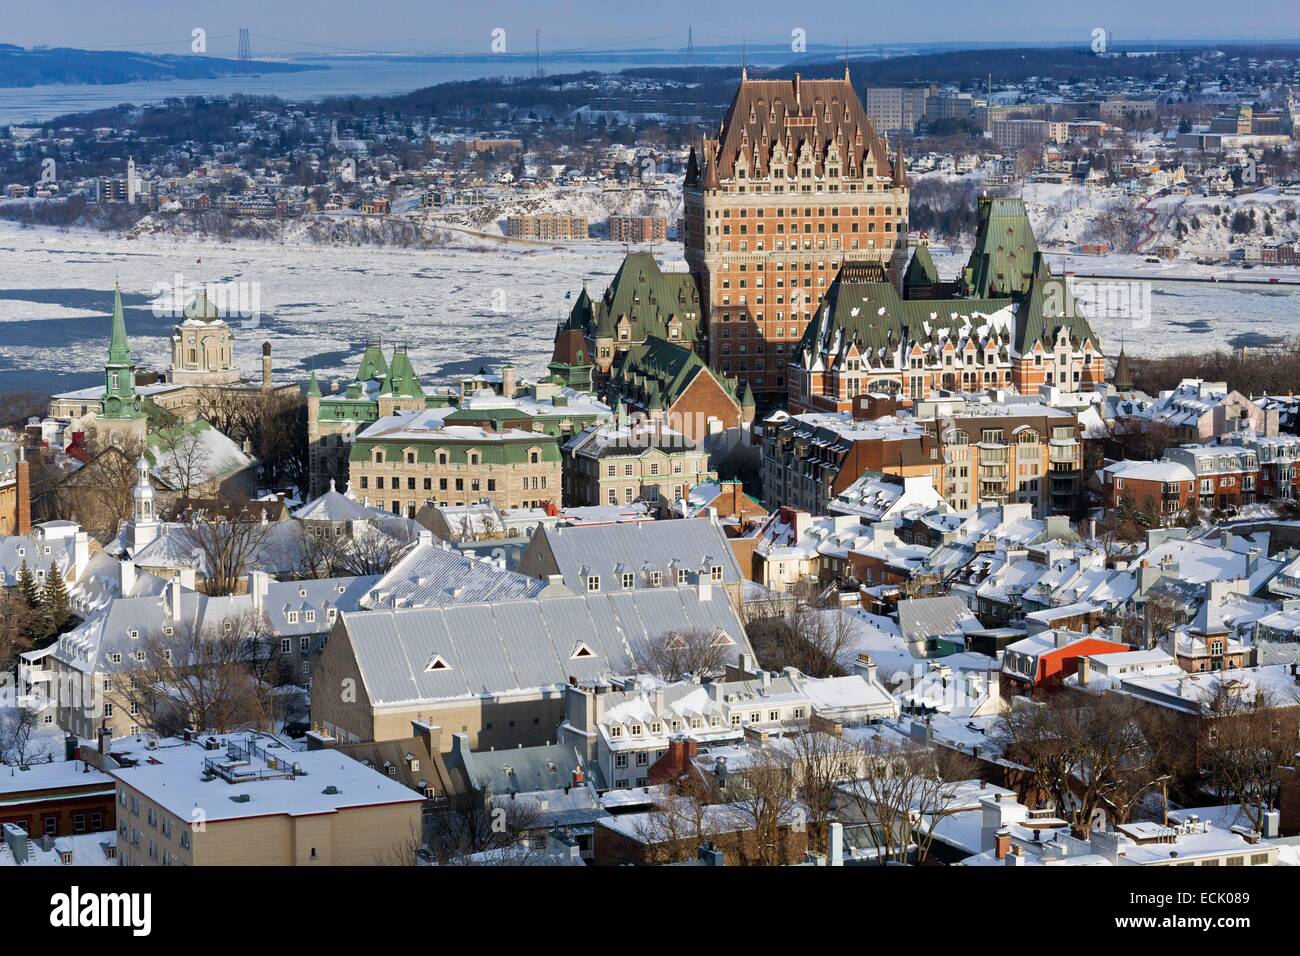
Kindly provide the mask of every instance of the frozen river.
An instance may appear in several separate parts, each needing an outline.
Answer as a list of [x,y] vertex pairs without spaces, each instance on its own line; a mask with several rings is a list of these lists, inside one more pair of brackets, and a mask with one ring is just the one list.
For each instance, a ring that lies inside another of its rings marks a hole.
[[[118,238],[96,233],[28,229],[0,221],[0,389],[59,390],[99,382],[106,351],[113,283],[121,281],[132,348],[141,367],[166,368],[172,319],[152,313],[153,289],[181,274],[186,282],[257,282],[262,316],[256,329],[235,325],[238,362],[247,376],[260,375],[260,342],[271,341],[278,378],[305,379],[312,369],[327,377],[351,374],[365,338],[377,337],[387,345],[405,343],[426,384],[446,384],[458,375],[512,359],[526,377],[545,375],[555,326],[586,278],[594,295],[602,291],[622,259],[622,246],[598,242],[526,251],[491,247],[422,251]],[[1300,293],[1293,287],[1182,283],[1152,280],[1149,324],[1102,318],[1094,322],[1109,352],[1117,350],[1121,334],[1131,354],[1154,354],[1253,345],[1300,334]],[[957,257],[937,257],[942,273],[950,273]]]

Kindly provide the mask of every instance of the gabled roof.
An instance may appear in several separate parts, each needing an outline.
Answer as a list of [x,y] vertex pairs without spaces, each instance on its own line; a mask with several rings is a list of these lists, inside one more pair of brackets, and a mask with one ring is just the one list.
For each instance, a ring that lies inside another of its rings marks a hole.
[[[635,673],[646,644],[676,630],[721,630],[736,642],[727,652],[731,664],[753,651],[730,602],[722,598],[701,600],[696,589],[666,587],[609,594],[573,595],[467,605],[344,613],[341,618],[372,706],[384,706],[522,692],[566,684],[571,676],[584,682]],[[588,657],[573,657],[575,641],[583,641],[594,653]],[[425,663],[439,655],[448,666],[430,671]]]
[[675,344],[652,335],[644,343],[632,347],[623,355],[614,373],[613,379],[616,390],[630,398],[634,398],[647,407],[657,398],[663,403],[663,407],[672,407],[698,375],[705,374],[713,377],[727,394],[736,399],[736,382],[716,374],[693,349]]
[[628,572],[636,575],[636,589],[645,589],[644,572],[659,571],[664,585],[675,585],[675,571],[682,570],[702,574],[702,580],[708,582],[713,566],[722,566],[723,584],[739,584],[743,577],[733,552],[720,527],[709,519],[691,519],[546,528],[540,528],[534,535],[543,537],[567,586],[576,593],[586,592],[588,577],[600,576],[602,591],[621,590],[620,576]]
[[668,338],[668,322],[676,317],[682,324],[681,341],[694,341],[698,330],[701,309],[699,293],[692,276],[685,272],[663,272],[652,253],[635,252],[627,255],[599,301],[591,303],[584,287],[564,327],[583,327],[590,336],[611,337],[616,336],[618,324],[625,319],[631,323],[630,340],[639,342],[651,336]]

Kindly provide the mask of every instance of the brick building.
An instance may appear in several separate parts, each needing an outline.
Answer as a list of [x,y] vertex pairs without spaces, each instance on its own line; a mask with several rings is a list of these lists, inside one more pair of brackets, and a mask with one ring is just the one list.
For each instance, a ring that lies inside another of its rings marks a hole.
[[644,216],[611,216],[609,220],[609,237],[611,241],[634,244],[651,244],[667,241],[668,223],[666,217]]
[[1255,503],[1260,467],[1256,454],[1252,449],[1233,446],[1197,445],[1184,445],[1166,450],[1165,459],[1182,464],[1193,472],[1197,486],[1196,494],[1199,507],[1205,510],[1222,509]]
[[767,403],[785,398],[788,358],[845,260],[879,262],[898,281],[905,265],[909,187],[901,157],[892,157],[863,109],[846,70],[842,78],[818,80],[750,80],[745,72],[716,137],[705,137],[689,156],[684,185],[685,256],[704,299],[709,334],[704,350],[711,366],[725,374],[735,374]]
[[1101,473],[1103,485],[1103,503],[1108,512],[1118,508],[1126,501],[1139,512],[1156,512],[1164,525],[1172,525],[1196,496],[1196,476],[1185,464],[1171,461],[1139,461],[1121,460],[1106,466]]

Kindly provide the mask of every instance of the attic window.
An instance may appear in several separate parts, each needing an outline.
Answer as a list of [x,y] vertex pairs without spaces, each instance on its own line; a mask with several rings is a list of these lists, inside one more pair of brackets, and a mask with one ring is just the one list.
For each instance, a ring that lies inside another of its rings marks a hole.
[[585,642],[577,642],[570,659],[578,659],[594,657],[594,653]]
[[711,644],[716,647],[727,647],[735,645],[735,641],[727,634],[720,629]]
[[450,666],[441,655],[435,655],[428,663],[425,668],[426,672],[442,671],[451,669]]

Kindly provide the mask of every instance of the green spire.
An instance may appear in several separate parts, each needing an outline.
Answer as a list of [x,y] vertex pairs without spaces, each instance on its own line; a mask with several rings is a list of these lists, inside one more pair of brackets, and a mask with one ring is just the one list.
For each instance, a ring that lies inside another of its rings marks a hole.
[[123,309],[119,286],[115,286],[109,352],[109,365],[130,365],[130,354],[129,345],[126,333]]
[[320,398],[322,394],[314,369],[311,374],[307,391],[307,396],[310,397]]
[[424,394],[405,348],[396,350],[380,391],[380,395],[400,397],[423,397]]
[[746,380],[740,402],[742,408],[754,408],[756,404],[755,399],[748,381]]
[[138,419],[146,416],[140,397],[135,392],[135,368],[131,359],[125,324],[119,287],[115,287],[110,344],[105,372],[105,391],[102,397],[102,417],[109,419]]
[[378,343],[367,343],[355,381],[364,382],[374,379],[382,379],[388,372],[388,364],[383,355],[381,347]]

